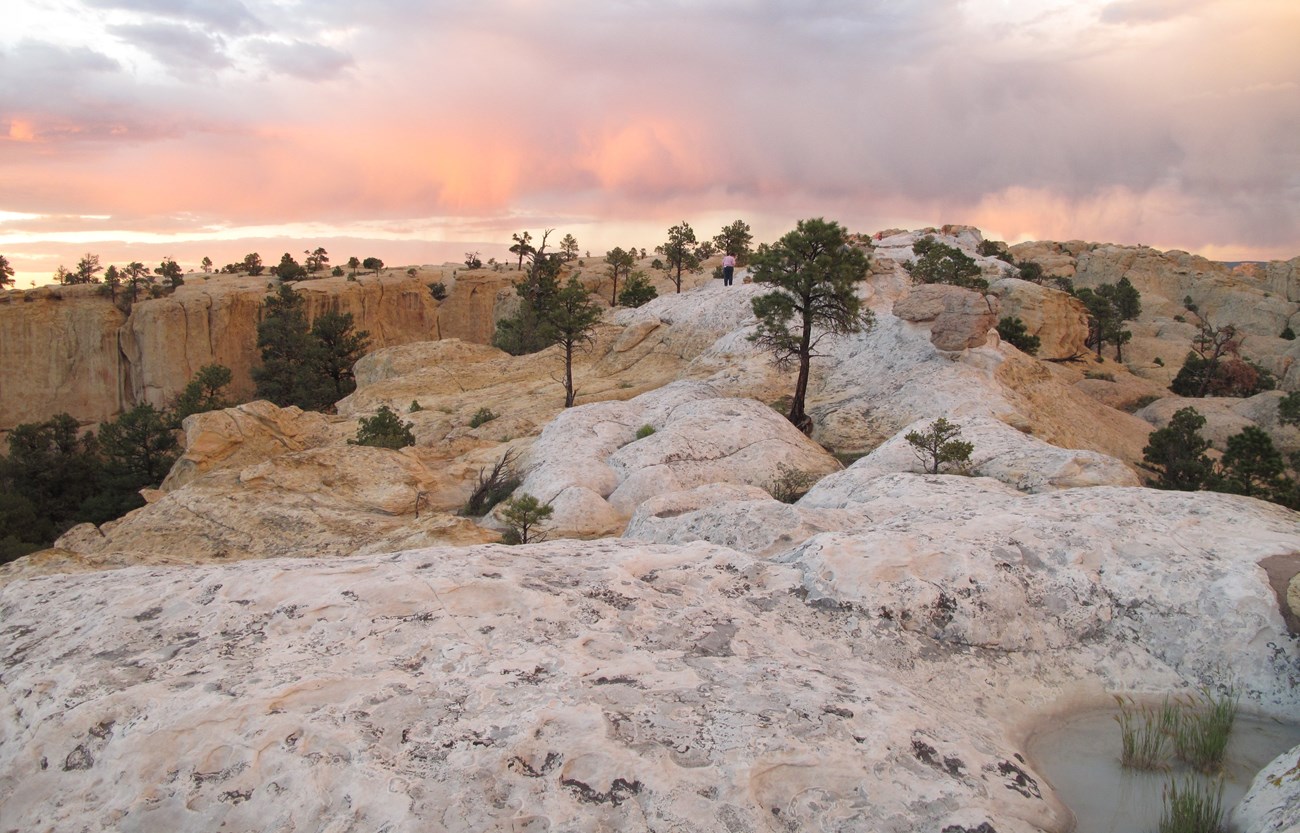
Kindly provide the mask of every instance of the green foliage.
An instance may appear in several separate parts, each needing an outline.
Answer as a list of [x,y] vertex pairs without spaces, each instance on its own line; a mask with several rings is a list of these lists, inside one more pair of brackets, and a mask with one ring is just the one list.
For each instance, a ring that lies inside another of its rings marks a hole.
[[0,255],[0,290],[2,290],[7,286],[11,286],[15,284],[14,273],[14,269],[8,260],[2,255]]
[[1296,334],[1291,326],[1287,325],[1282,331],[1279,337],[1285,340],[1296,340]]
[[738,267],[747,265],[751,254],[753,237],[750,226],[743,221],[739,219],[724,227],[712,240],[717,251],[735,256]]
[[1175,412],[1168,425],[1151,433],[1143,450],[1143,461],[1160,476],[1154,484],[1157,488],[1173,490],[1194,491],[1204,488],[1210,477],[1213,469],[1211,461],[1205,453],[1210,447],[1210,442],[1198,433],[1206,424],[1206,419],[1193,408],[1187,407]]
[[474,413],[469,422],[469,428],[477,428],[497,418],[497,416],[489,407],[481,407]]
[[662,268],[673,282],[677,292],[681,292],[684,274],[698,272],[704,254],[692,228],[686,221],[669,228],[667,241],[656,247],[655,251],[663,257]]
[[308,328],[304,301],[289,284],[283,284],[263,302],[263,318],[258,327],[258,346],[263,363],[252,371],[257,395],[283,407],[293,405],[310,410],[323,410],[356,389],[351,367],[364,352],[369,340],[368,332],[353,332],[352,314],[332,312],[323,314]]
[[941,467],[946,464],[954,464],[961,470],[969,466],[974,444],[960,440],[961,432],[960,426],[949,422],[944,418],[940,417],[930,424],[924,432],[912,431],[905,435],[905,439],[912,447],[914,452],[925,468],[926,473],[938,474]]
[[1023,261],[1018,264],[1018,276],[1020,279],[1039,284],[1043,283],[1044,277],[1044,272],[1043,267],[1039,263],[1032,261]]
[[510,252],[517,255],[517,270],[522,270],[522,262],[525,257],[530,257],[537,251],[531,244],[532,238],[531,233],[526,230],[521,233],[512,234],[512,239],[514,242],[509,249]]
[[367,257],[362,261],[361,266],[368,271],[373,270],[377,277],[384,267],[384,263],[381,259],[374,257]]
[[1222,833],[1224,828],[1222,823],[1223,811],[1222,806],[1223,780],[1210,784],[1190,775],[1180,780],[1173,777],[1165,787],[1162,795],[1163,807],[1158,829],[1159,833]]
[[344,276],[345,272],[344,267],[337,265],[332,268],[331,273],[332,277],[339,277]]
[[1300,427],[1300,391],[1293,391],[1286,394],[1278,403],[1278,419],[1281,424]]
[[369,331],[354,331],[352,313],[326,312],[313,323],[310,333],[312,342],[305,371],[308,375],[308,388],[316,392],[315,399],[308,402],[317,410],[324,410],[357,389],[352,367],[363,356],[369,344]]
[[817,481],[818,477],[810,472],[800,470],[782,463],[777,463],[777,472],[765,488],[773,498],[784,503],[793,504],[806,494]]
[[521,480],[514,467],[518,453],[510,448],[494,465],[491,469],[480,469],[475,486],[461,514],[465,516],[482,517],[519,487]]
[[217,363],[201,367],[172,405],[170,416],[170,424],[175,428],[179,428],[184,419],[193,414],[226,408],[230,403],[223,397],[223,391],[232,381],[232,370]]
[[163,260],[158,267],[153,270],[155,274],[159,275],[165,283],[173,289],[183,285],[183,271],[173,258],[168,257]]
[[103,521],[115,516],[95,517],[88,515],[86,505],[103,489],[103,470],[96,439],[90,432],[78,436],[78,422],[65,412],[43,422],[19,424],[7,436],[8,455],[0,458],[0,563],[49,546],[58,536],[76,523],[86,520]]
[[563,380],[566,392],[565,407],[573,407],[576,395],[573,373],[573,356],[576,349],[589,347],[594,342],[594,330],[602,315],[601,309],[592,301],[590,291],[574,276],[556,296],[554,302],[543,313],[545,319],[555,334],[556,340],[564,352],[564,375]]
[[381,405],[374,417],[360,417],[358,430],[355,440],[350,440],[348,444],[393,449],[398,449],[416,444],[411,423],[402,421],[394,411],[386,405]]
[[1075,294],[1085,305],[1088,311],[1089,323],[1089,333],[1086,344],[1095,348],[1097,357],[1101,357],[1103,345],[1110,344],[1116,348],[1116,360],[1122,362],[1122,345],[1131,340],[1132,334],[1123,327],[1124,318],[1121,307],[1121,295],[1130,310],[1135,301],[1120,291],[1113,285],[1104,284],[1096,291],[1086,288],[1078,290]]
[[1284,476],[1285,468],[1282,456],[1266,432],[1254,425],[1245,428],[1239,433],[1228,438],[1226,450],[1222,456],[1213,487],[1217,491],[1271,499],[1274,494],[1287,488]]
[[413,400],[410,405],[408,409],[408,413],[413,413],[418,412],[424,410],[418,401],[419,400]]
[[246,255],[243,261],[242,268],[245,271],[251,276],[257,276],[262,274],[264,270],[263,262],[259,254],[255,252]]
[[612,305],[616,305],[618,301],[618,287],[620,277],[627,277],[630,273],[635,264],[635,256],[632,252],[623,250],[620,246],[607,251],[605,258],[607,276],[611,279],[612,285],[610,300]]
[[635,270],[628,276],[623,289],[618,295],[617,300],[618,305],[631,308],[636,308],[645,304],[657,297],[657,291],[643,271]]
[[287,252],[285,251],[279,264],[270,270],[272,274],[280,278],[282,281],[289,282],[301,280],[307,277],[307,270],[301,265]]
[[542,525],[553,515],[553,508],[549,503],[543,504],[534,495],[523,493],[506,502],[499,518],[508,527],[503,536],[503,542],[510,544],[526,544],[544,541],[547,534]]
[[566,262],[572,262],[577,256],[579,245],[575,237],[571,234],[566,234],[561,240],[559,247],[560,252]]
[[771,246],[761,246],[750,261],[755,282],[771,287],[771,291],[752,299],[751,304],[759,326],[748,339],[771,353],[778,367],[799,366],[788,419],[806,433],[811,429],[811,421],[804,412],[811,360],[821,339],[828,335],[864,332],[874,326],[874,315],[862,305],[856,293],[857,285],[867,279],[868,257],[860,248],[850,245],[846,231],[837,223],[819,218],[798,221],[797,227]]
[[1212,396],[1245,398],[1275,387],[1276,381],[1271,373],[1257,364],[1234,355],[1226,355],[1216,358],[1198,355],[1195,351],[1189,351],[1180,370],[1170,385],[1170,390],[1177,395],[1188,397]]
[[1010,344],[1025,353],[1031,355],[1035,355],[1040,346],[1040,337],[1029,334],[1023,320],[1018,317],[1008,317],[1001,318],[997,326],[997,331],[1002,340]]
[[115,517],[143,504],[137,492],[143,488],[157,488],[179,455],[179,445],[168,415],[144,402],[125,412],[116,419],[101,426],[99,437],[99,445],[103,455],[106,490],[95,497],[82,509],[89,515],[97,515],[104,519]]
[[320,272],[327,268],[330,260],[326,250],[322,247],[317,247],[316,249],[308,251],[304,251],[305,257],[304,266],[308,273],[313,273]]
[[1147,705],[1139,706],[1132,699],[1115,696],[1119,711],[1115,718],[1121,729],[1121,764],[1124,768],[1146,770],[1166,769],[1173,729],[1178,724],[1177,706],[1166,699],[1159,708]]
[[1215,773],[1222,769],[1229,739],[1239,706],[1240,693],[1234,686],[1230,686],[1220,695],[1207,687],[1202,689],[1199,697],[1189,698],[1181,703],[1182,707],[1175,712],[1176,717],[1172,728],[1174,751],[1178,758],[1203,773]]
[[637,431],[635,435],[636,440],[641,440],[654,434],[657,430],[651,425],[647,424],[640,427]]
[[441,282],[432,282],[427,285],[432,297],[438,301],[442,301],[446,299],[447,295],[447,289],[445,283]]
[[519,309],[513,316],[509,316],[498,321],[492,344],[497,348],[516,356],[540,351],[556,343],[557,334],[547,319],[547,311],[554,303],[559,292],[558,275],[561,264],[557,258],[542,257],[534,260],[533,265],[523,280],[516,282],[515,291],[521,301]]
[[948,284],[984,292],[988,290],[988,282],[981,277],[982,269],[976,261],[957,248],[937,241],[932,237],[925,237],[915,243],[912,249],[919,259],[904,264],[917,284]]

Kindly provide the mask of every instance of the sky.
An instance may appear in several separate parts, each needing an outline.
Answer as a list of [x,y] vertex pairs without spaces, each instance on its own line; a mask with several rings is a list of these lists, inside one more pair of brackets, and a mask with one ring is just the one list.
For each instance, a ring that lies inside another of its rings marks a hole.
[[324,245],[334,262],[377,255],[390,265],[458,261],[466,250],[503,258],[515,231],[570,233],[597,258],[615,245],[652,248],[684,220],[704,239],[737,218],[750,223],[757,241],[773,241],[803,217],[826,216],[857,232],[966,222],[1001,240],[1076,239],[1181,249],[1223,260],[1290,259],[1300,251],[1300,1],[1284,0],[366,0],[7,0],[0,35],[0,248],[25,288],[92,251],[106,264],[173,256],[188,270],[207,255],[219,266],[257,250],[267,262]]

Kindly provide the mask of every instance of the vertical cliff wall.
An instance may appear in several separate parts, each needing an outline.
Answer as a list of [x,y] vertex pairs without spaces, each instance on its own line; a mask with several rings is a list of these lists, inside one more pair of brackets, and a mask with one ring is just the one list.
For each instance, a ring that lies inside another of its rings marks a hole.
[[[217,362],[232,369],[231,396],[247,400],[254,394],[250,369],[260,361],[255,341],[261,303],[268,292],[267,277],[223,276],[192,276],[172,296],[136,302],[128,317],[94,286],[61,287],[0,294],[0,431],[66,411],[83,423],[100,422],[141,401],[163,406],[171,402],[200,367]],[[330,310],[353,314],[356,328],[371,333],[371,349],[439,338],[440,305],[426,286],[440,274],[363,276],[354,281],[334,277],[298,283],[310,320]],[[441,315],[444,335],[485,342],[491,338],[491,307],[475,298],[461,302],[454,288],[444,304],[463,311],[454,317],[486,315],[486,327]],[[483,290],[484,299],[497,293]]]

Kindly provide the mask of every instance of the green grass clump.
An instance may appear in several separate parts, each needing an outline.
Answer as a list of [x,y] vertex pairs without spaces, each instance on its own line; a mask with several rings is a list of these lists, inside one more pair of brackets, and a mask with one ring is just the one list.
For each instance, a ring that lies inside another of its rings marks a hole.
[[1201,772],[1212,773],[1222,768],[1228,742],[1238,709],[1240,692],[1231,685],[1221,694],[1217,694],[1207,687],[1202,689],[1200,697],[1189,700],[1180,712],[1178,721],[1173,733],[1175,754],[1180,759]]
[[1164,805],[1159,826],[1159,833],[1221,833],[1223,812],[1222,804],[1223,784],[1222,779],[1209,783],[1193,775],[1180,780],[1172,778],[1164,789],[1162,799]]
[[1163,769],[1167,767],[1168,752],[1172,731],[1178,723],[1178,706],[1167,699],[1158,708],[1151,706],[1138,707],[1132,699],[1115,696],[1120,712],[1115,718],[1120,725],[1122,742],[1121,763],[1124,768],[1147,770]]
[[652,435],[655,433],[655,428],[648,424],[647,424],[640,427],[635,434],[637,440],[643,439]]
[[489,407],[482,407],[476,411],[469,421],[469,428],[477,428],[497,418],[497,416]]

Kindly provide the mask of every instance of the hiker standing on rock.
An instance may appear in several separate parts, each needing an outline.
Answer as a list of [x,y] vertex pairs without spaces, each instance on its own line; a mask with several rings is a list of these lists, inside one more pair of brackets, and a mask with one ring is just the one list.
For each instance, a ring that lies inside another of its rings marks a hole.
[[724,286],[731,286],[733,283],[733,277],[736,264],[736,259],[732,254],[728,253],[723,257],[722,266]]

